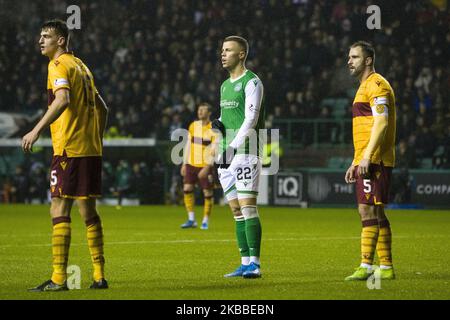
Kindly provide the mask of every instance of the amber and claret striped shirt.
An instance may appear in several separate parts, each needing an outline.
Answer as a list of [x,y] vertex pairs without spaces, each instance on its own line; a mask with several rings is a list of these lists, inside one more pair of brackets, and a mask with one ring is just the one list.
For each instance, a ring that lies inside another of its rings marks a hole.
[[61,156],[65,152],[68,157],[77,157],[98,156],[102,156],[102,134],[100,131],[100,114],[96,104],[96,98],[95,96],[98,92],[95,86],[93,76],[91,72],[85,64],[71,53],[67,52],[50,61],[48,67],[48,78],[47,82],[48,96],[48,105],[50,106],[54,99],[56,91],[64,88],[69,90],[70,94],[70,103],[63,113],[50,126],[52,142],[55,156]]
[[213,159],[210,153],[211,144],[214,142],[215,136],[214,131],[213,133],[211,122],[210,122],[205,125],[203,125],[201,120],[199,120],[191,123],[189,127],[189,132],[188,151],[189,153],[187,163],[195,167],[204,167],[209,164],[212,164]]
[[358,165],[362,159],[366,148],[369,142],[374,121],[374,116],[388,116],[388,126],[384,138],[370,160],[374,164],[379,164],[382,162],[385,166],[394,167],[395,163],[395,146],[396,124],[396,114],[395,97],[394,92],[388,81],[378,73],[372,73],[366,80],[361,83],[355,97],[352,108],[353,122],[353,130],[354,156],[353,165]]

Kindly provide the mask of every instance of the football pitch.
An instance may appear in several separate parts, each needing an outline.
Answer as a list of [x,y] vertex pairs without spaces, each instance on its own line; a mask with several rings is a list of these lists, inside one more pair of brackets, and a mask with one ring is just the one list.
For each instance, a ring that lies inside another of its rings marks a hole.
[[[393,255],[397,280],[380,282],[375,289],[369,289],[366,282],[347,282],[343,281],[359,263],[359,239],[361,227],[356,209],[311,209],[260,207],[263,231],[261,279],[224,278],[223,274],[233,271],[240,263],[234,233],[234,221],[227,207],[214,206],[209,230],[192,229],[182,230],[179,226],[187,219],[183,207],[165,206],[146,206],[117,208],[104,206],[99,207],[105,232],[106,273],[111,289],[94,291],[87,289],[91,283],[91,266],[84,225],[75,206],[72,213],[72,241],[69,264],[79,266],[81,271],[81,289],[51,293],[30,293],[25,290],[49,279],[51,270],[51,225],[47,206],[1,205],[0,213],[0,299],[167,299],[171,300],[252,299],[450,299],[450,211],[416,210],[387,210],[393,230]],[[201,207],[197,207],[197,220],[200,220]]]

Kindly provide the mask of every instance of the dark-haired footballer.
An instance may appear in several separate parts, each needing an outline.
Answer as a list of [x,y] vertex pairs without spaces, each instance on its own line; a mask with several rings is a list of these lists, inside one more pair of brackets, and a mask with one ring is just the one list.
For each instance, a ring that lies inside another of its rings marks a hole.
[[51,20],[42,25],[39,42],[41,53],[49,58],[47,87],[48,91],[48,109],[36,126],[22,138],[22,147],[25,153],[30,151],[44,129],[50,126],[51,136],[54,153],[51,166],[50,185],[52,201],[50,210],[53,226],[52,241],[53,269],[52,278],[29,291],[60,291],[67,290],[67,267],[71,237],[71,209],[75,199],[81,215],[87,227],[87,239],[93,265],[93,283],[89,288],[96,289],[109,288],[104,274],[103,230],[101,221],[96,209],[96,198],[101,196],[102,141],[107,119],[108,110],[95,85],[92,73],[83,62],[68,51],[69,33],[66,23],[60,20]]
[[395,148],[396,112],[394,91],[387,80],[374,70],[375,50],[371,44],[363,41],[359,41],[351,45],[348,56],[348,65],[351,75],[358,79],[360,84],[352,105],[353,122],[354,158],[345,175],[345,182],[350,183],[356,183],[356,190],[358,209],[362,223],[361,246],[361,263],[352,275],[348,276],[345,280],[366,280],[374,271],[373,265],[376,251],[378,255],[380,267],[377,271],[381,280],[395,279],[392,260],[391,245],[391,230],[389,221],[385,214],[384,205],[388,203],[389,187],[393,168],[395,164]]

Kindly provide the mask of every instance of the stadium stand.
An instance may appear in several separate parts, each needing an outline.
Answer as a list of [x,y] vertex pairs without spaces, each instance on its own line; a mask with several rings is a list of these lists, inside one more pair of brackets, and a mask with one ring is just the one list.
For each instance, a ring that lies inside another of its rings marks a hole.
[[[377,3],[382,9],[383,29],[366,32],[366,1],[312,1],[308,0],[274,1],[153,1],[136,0],[128,1],[93,0],[82,4],[82,29],[74,31],[71,49],[93,69],[97,85],[111,109],[110,125],[118,136],[156,138],[158,142],[168,140],[173,129],[186,126],[193,119],[195,106],[201,101],[208,101],[218,107],[218,88],[226,75],[220,66],[218,46],[224,37],[231,34],[239,34],[249,39],[251,48],[247,65],[249,69],[257,70],[265,85],[269,126],[276,127],[276,119],[329,119],[338,121],[351,118],[351,104],[357,85],[347,72],[346,63],[348,46],[354,41],[362,38],[374,42],[377,52],[376,69],[391,82],[397,97],[397,140],[404,142],[416,159],[407,165],[411,168],[450,168],[450,93],[449,64],[450,48],[449,11],[440,9],[430,1],[394,1],[382,0]],[[34,115],[46,107],[46,59],[40,56],[37,47],[37,38],[40,24],[48,18],[65,18],[68,1],[48,0],[38,2],[22,1],[8,2],[8,8],[0,14],[0,112]],[[323,125],[319,130],[319,143],[335,144],[344,142],[350,151],[349,134],[332,125]],[[297,135],[298,126],[287,126],[282,128],[282,138],[301,139],[306,147],[313,143],[313,134]],[[342,168],[349,162],[341,157],[330,159],[325,165]],[[0,161],[3,177],[12,172],[10,166]],[[19,138],[28,127],[15,134]],[[320,134],[325,130],[331,130],[326,135]],[[20,11],[21,15],[9,14]]]

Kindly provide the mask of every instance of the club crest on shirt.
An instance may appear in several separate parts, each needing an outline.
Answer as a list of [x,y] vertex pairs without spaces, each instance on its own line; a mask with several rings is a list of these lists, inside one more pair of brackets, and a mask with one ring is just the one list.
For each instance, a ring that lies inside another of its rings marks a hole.
[[377,105],[376,107],[376,111],[378,114],[382,114],[384,111],[384,105]]
[[242,88],[242,82],[239,82],[239,83],[235,85],[234,90],[236,92],[240,91]]

